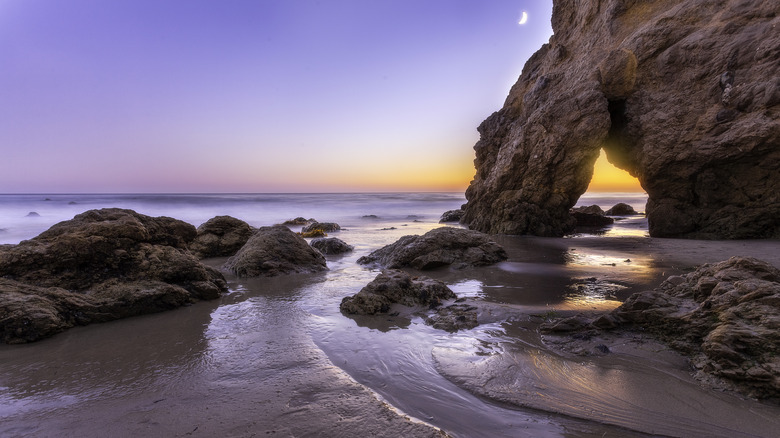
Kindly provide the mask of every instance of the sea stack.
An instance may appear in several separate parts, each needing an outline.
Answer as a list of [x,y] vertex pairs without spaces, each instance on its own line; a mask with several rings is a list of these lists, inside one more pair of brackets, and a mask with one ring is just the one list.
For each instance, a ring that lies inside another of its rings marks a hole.
[[476,174],[468,190],[463,223],[482,232],[560,236],[570,232],[575,224],[568,211],[588,187],[600,149],[604,149],[610,162],[637,177],[649,197],[646,209],[651,236],[717,239],[780,238],[780,14],[776,0],[755,1],[653,0],[554,0],[552,22],[554,36],[530,58],[501,109],[486,119],[478,128],[481,136],[474,148]]

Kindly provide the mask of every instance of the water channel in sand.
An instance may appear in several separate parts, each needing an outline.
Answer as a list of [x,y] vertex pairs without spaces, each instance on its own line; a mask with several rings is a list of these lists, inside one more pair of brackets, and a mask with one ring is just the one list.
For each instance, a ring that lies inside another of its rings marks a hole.
[[667,435],[680,436],[771,436],[780,426],[778,408],[706,390],[690,378],[683,359],[651,342],[645,351],[612,344],[613,355],[568,358],[549,349],[534,330],[546,313],[609,310],[634,291],[656,286],[666,276],[687,271],[693,265],[734,254],[777,255],[780,245],[773,242],[701,242],[648,239],[642,219],[633,217],[602,236],[584,235],[567,239],[496,237],[507,249],[511,259],[494,267],[454,271],[445,268],[425,274],[446,282],[460,296],[485,304],[483,326],[453,334],[428,328],[419,316],[405,313],[392,317],[348,318],[338,312],[338,303],[371,281],[378,272],[358,266],[355,259],[406,234],[420,234],[438,225],[435,220],[341,218],[345,230],[334,235],[356,246],[354,253],[328,259],[329,272],[316,275],[250,279],[229,278],[230,293],[221,299],[169,312],[74,329],[35,344],[0,347],[0,435],[17,436],[145,436],[277,434],[283,436],[327,435],[358,436],[359,422],[369,422],[378,414],[363,405],[362,384],[399,411],[458,436],[554,436],[579,437]]

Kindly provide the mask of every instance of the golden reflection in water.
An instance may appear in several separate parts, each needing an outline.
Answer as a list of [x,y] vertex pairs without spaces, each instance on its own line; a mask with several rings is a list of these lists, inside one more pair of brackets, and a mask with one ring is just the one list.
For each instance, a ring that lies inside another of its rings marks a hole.
[[606,252],[584,248],[571,248],[565,253],[566,267],[590,276],[573,278],[565,298],[564,307],[569,308],[597,310],[610,310],[620,305],[621,301],[617,299],[616,294],[627,288],[626,284],[642,282],[654,275],[653,257],[622,253],[612,251]]

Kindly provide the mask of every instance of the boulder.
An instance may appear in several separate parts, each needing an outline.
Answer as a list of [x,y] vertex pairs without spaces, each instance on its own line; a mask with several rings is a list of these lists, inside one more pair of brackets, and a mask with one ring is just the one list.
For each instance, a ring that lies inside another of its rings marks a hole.
[[199,258],[232,256],[244,245],[254,232],[256,230],[245,222],[230,216],[218,216],[208,220],[197,228],[197,235],[193,241],[189,246],[191,251]]
[[326,233],[331,232],[342,230],[338,223],[324,222],[314,222],[309,224],[303,227],[301,233],[310,233],[319,230]]
[[340,308],[343,313],[349,314],[372,315],[378,313],[388,313],[391,305],[396,303],[408,306],[423,306],[427,308],[433,308],[441,306],[443,300],[456,298],[455,294],[445,284],[440,281],[424,277],[413,277],[409,274],[399,270],[386,270],[377,275],[375,279],[360,290],[357,294],[343,298]]
[[268,227],[260,227],[239,251],[224,264],[223,268],[240,277],[274,276],[284,274],[321,272],[327,270],[326,262],[323,255],[312,247],[301,237],[282,224]]
[[53,334],[70,327],[170,309],[200,300],[215,299],[227,290],[225,280],[218,271],[199,262],[187,248],[196,235],[195,227],[182,221],[165,217],[154,218],[123,209],[89,210],[54,226],[37,237],[0,250],[0,335],[4,341],[10,343],[30,342]]
[[608,216],[623,216],[636,215],[638,214],[633,207],[625,203],[617,203],[611,208],[607,210],[604,214]]
[[585,206],[573,209],[570,212],[576,221],[576,227],[603,227],[614,223],[613,219],[606,216],[603,210],[597,205],[592,205],[590,206]]
[[421,235],[412,235],[404,236],[394,243],[386,246],[358,259],[358,264],[374,264],[387,268],[409,267],[420,270],[431,269],[442,266],[453,265],[457,267],[490,265],[507,259],[507,255],[504,249],[485,234],[476,231],[450,227],[440,227]]
[[455,222],[459,222],[463,215],[463,211],[461,208],[456,210],[450,210],[443,213],[440,219],[439,223]]
[[649,197],[646,208],[650,236],[718,239],[780,238],[780,107],[780,86],[777,61],[780,50],[780,34],[777,30],[777,0],[725,0],[716,4],[699,0],[638,1],[632,0],[554,0],[552,18],[553,37],[528,60],[502,108],[479,125],[480,140],[474,145],[476,174],[466,192],[467,202],[461,222],[481,232],[565,236],[576,224],[569,211],[587,189],[601,148],[611,163],[637,177]]
[[462,330],[474,328],[479,325],[478,318],[478,308],[468,304],[454,304],[440,309],[425,318],[425,323],[436,329],[443,330],[450,332],[455,332]]
[[780,270],[755,258],[733,257],[726,261],[701,266],[695,271],[684,276],[671,277],[655,290],[637,293],[628,298],[625,303],[614,310],[610,316],[624,325],[636,326],[654,334],[674,348],[693,357],[693,365],[701,373],[723,379],[748,396],[766,399],[780,400]]
[[316,238],[311,241],[310,245],[322,253],[328,255],[337,254],[341,254],[352,251],[355,248],[342,240],[337,238]]

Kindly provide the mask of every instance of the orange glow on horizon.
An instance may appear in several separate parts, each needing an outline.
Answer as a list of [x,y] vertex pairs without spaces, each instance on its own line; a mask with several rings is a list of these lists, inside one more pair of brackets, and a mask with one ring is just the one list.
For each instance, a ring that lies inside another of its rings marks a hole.
[[637,178],[633,177],[626,171],[619,169],[609,162],[603,150],[602,149],[594,167],[594,173],[588,188],[587,192],[644,192]]

